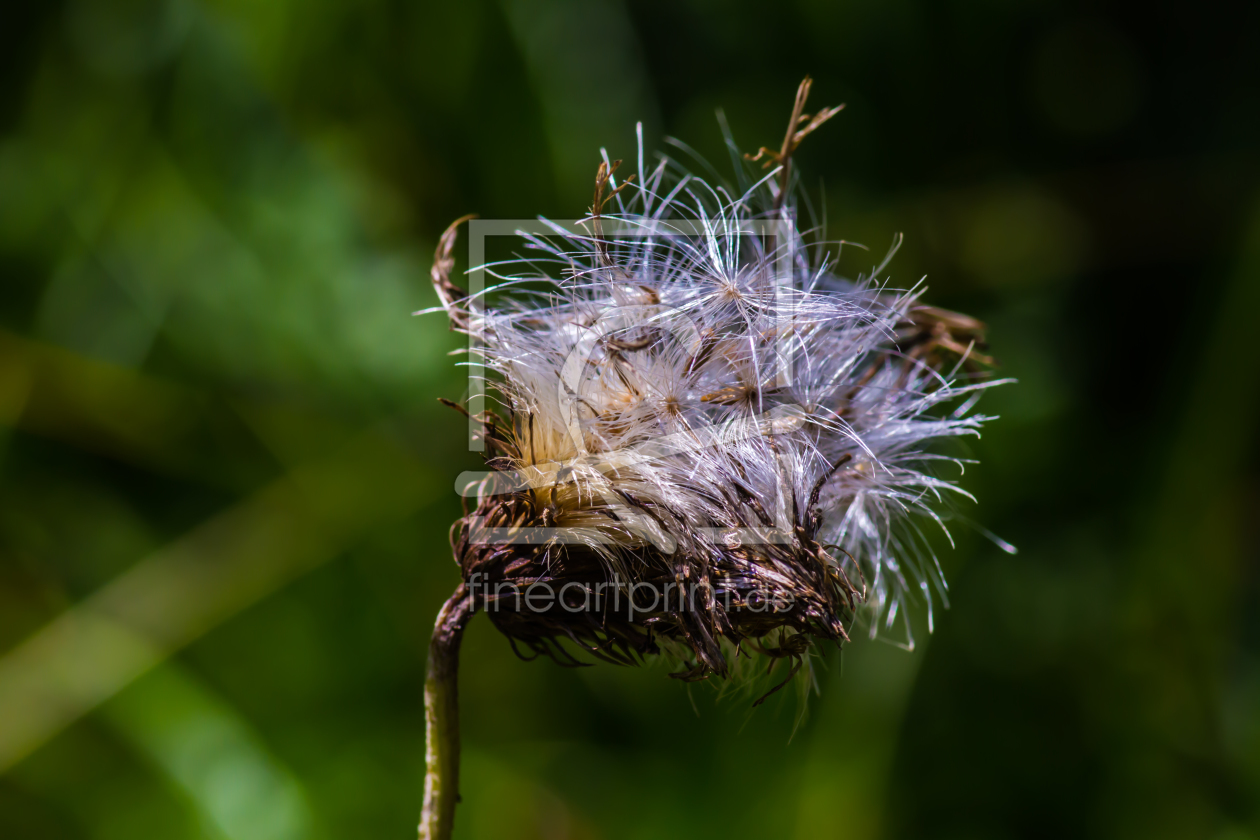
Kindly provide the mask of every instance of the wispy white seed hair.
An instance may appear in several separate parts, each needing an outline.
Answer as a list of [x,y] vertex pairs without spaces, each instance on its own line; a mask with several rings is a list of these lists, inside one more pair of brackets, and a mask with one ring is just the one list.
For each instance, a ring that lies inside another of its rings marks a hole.
[[[608,572],[633,581],[650,561],[680,580],[706,574],[733,588],[742,574],[790,587],[792,552],[819,564],[863,601],[871,635],[902,620],[905,642],[914,642],[904,605],[913,596],[928,605],[946,601],[946,584],[923,526],[944,528],[949,496],[967,496],[954,482],[964,462],[941,451],[941,440],[976,434],[988,417],[973,412],[982,391],[998,383],[983,374],[988,361],[978,350],[984,326],[968,317],[920,304],[921,284],[900,291],[879,278],[885,264],[852,280],[836,274],[833,249],[801,232],[781,167],[756,180],[755,170],[740,164],[738,188],[698,178],[664,155],[647,170],[640,128],[638,173],[618,184],[618,161],[601,165],[591,212],[573,226],[547,222],[546,234],[524,234],[518,259],[481,267],[499,282],[472,299],[449,281],[454,226],[444,238],[433,277],[453,325],[473,336],[474,361],[484,365],[499,419],[485,418],[492,466],[512,476],[514,490],[528,499],[509,524],[551,528],[532,556],[562,544],[589,552]],[[493,518],[503,487],[488,480],[479,488],[479,521]],[[726,631],[718,620],[715,634],[754,639],[763,628]],[[511,568],[514,548],[484,552]],[[705,665],[690,631],[679,631]],[[742,561],[722,565],[736,548]]]

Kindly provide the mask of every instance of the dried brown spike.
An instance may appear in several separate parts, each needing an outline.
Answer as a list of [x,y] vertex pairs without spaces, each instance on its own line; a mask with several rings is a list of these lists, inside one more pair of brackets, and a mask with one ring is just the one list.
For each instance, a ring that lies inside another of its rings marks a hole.
[[434,262],[431,269],[431,279],[440,300],[449,317],[451,330],[467,330],[467,318],[455,307],[468,296],[466,290],[450,281],[450,274],[455,265],[452,253],[460,225],[478,216],[469,214],[459,218],[450,224],[440,237],[435,253]]
[[[765,169],[776,162],[782,166],[779,182],[779,190],[775,200],[774,211],[777,215],[782,209],[790,179],[791,156],[804,138],[841,111],[845,105],[824,108],[812,117],[803,112],[812,84],[812,78],[807,75],[798,86],[792,112],[784,138],[778,153],[764,146],[760,148],[755,156],[745,155],[745,159],[755,162],[766,156]],[[801,122],[810,120],[803,128],[798,128]]]
[[612,264],[608,257],[606,240],[604,239],[601,216],[604,206],[616,196],[632,182],[635,176],[631,175],[625,182],[613,189],[605,195],[605,191],[613,175],[623,162],[619,159],[609,163],[601,162],[598,168],[595,183],[593,204],[590,210],[594,231],[594,236],[601,264],[605,267],[611,267]]

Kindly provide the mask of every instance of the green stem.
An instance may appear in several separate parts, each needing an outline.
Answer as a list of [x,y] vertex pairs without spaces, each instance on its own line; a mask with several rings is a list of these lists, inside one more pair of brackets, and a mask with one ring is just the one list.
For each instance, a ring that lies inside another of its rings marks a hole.
[[425,687],[426,737],[426,772],[423,803],[419,826],[419,840],[450,840],[458,799],[459,750],[458,691],[458,657],[464,629],[473,612],[472,598],[465,585],[461,584],[439,612],[430,644]]

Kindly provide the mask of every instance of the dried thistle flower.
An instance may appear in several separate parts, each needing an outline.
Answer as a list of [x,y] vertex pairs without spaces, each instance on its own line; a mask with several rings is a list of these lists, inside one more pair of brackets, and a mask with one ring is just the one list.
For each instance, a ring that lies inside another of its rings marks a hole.
[[618,160],[599,165],[590,213],[575,229],[553,224],[547,235],[525,235],[531,258],[492,267],[517,292],[492,309],[451,281],[457,221],[440,239],[432,278],[453,328],[474,335],[501,412],[479,414],[489,472],[473,488],[477,506],[451,532],[464,581],[439,616],[430,658],[428,685],[429,768],[421,837],[446,837],[453,816],[458,744],[454,687],[459,635],[474,610],[483,609],[517,649],[579,665],[563,641],[600,659],[627,665],[646,655],[668,653],[682,664],[673,676],[688,680],[727,676],[750,651],[791,662],[783,685],[807,663],[815,642],[842,642],[865,604],[872,632],[892,625],[910,591],[943,598],[946,584],[917,521],[942,521],[934,507],[960,489],[931,469],[946,457],[928,448],[941,438],[975,433],[986,417],[970,413],[982,391],[997,383],[983,375],[982,325],[973,318],[919,304],[920,289],[894,293],[869,276],[843,280],[820,247],[808,247],[791,202],[793,152],[802,139],[841,109],[804,114],[810,79],[802,82],[782,146],[744,159],[771,167],[757,181],[749,164],[737,189],[711,185],[664,159],[647,173],[640,143],[639,172],[617,184]]

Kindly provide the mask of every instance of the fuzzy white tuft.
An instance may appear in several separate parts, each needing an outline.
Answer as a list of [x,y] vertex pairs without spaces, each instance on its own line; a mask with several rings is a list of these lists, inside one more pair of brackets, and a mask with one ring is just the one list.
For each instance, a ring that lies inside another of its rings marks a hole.
[[839,573],[861,584],[872,634],[902,618],[908,644],[913,641],[904,605],[912,595],[927,603],[946,600],[946,584],[921,524],[945,526],[941,512],[949,494],[967,495],[937,470],[945,462],[962,465],[935,445],[944,438],[975,434],[988,417],[971,412],[982,391],[994,385],[975,365],[981,325],[966,317],[920,305],[921,287],[898,291],[875,279],[884,266],[854,280],[838,277],[822,243],[806,243],[774,170],[755,182],[746,167],[738,190],[709,184],[664,157],[646,173],[641,149],[637,178],[617,186],[614,163],[604,162],[592,212],[575,227],[553,224],[549,235],[524,235],[528,257],[484,267],[503,282],[488,290],[496,301],[443,296],[451,320],[473,334],[495,396],[504,406],[515,453],[509,466],[533,489],[551,524],[598,552],[611,569],[630,569],[636,551],[649,544],[668,555],[708,556],[730,548],[732,541],[793,541],[805,526]]

